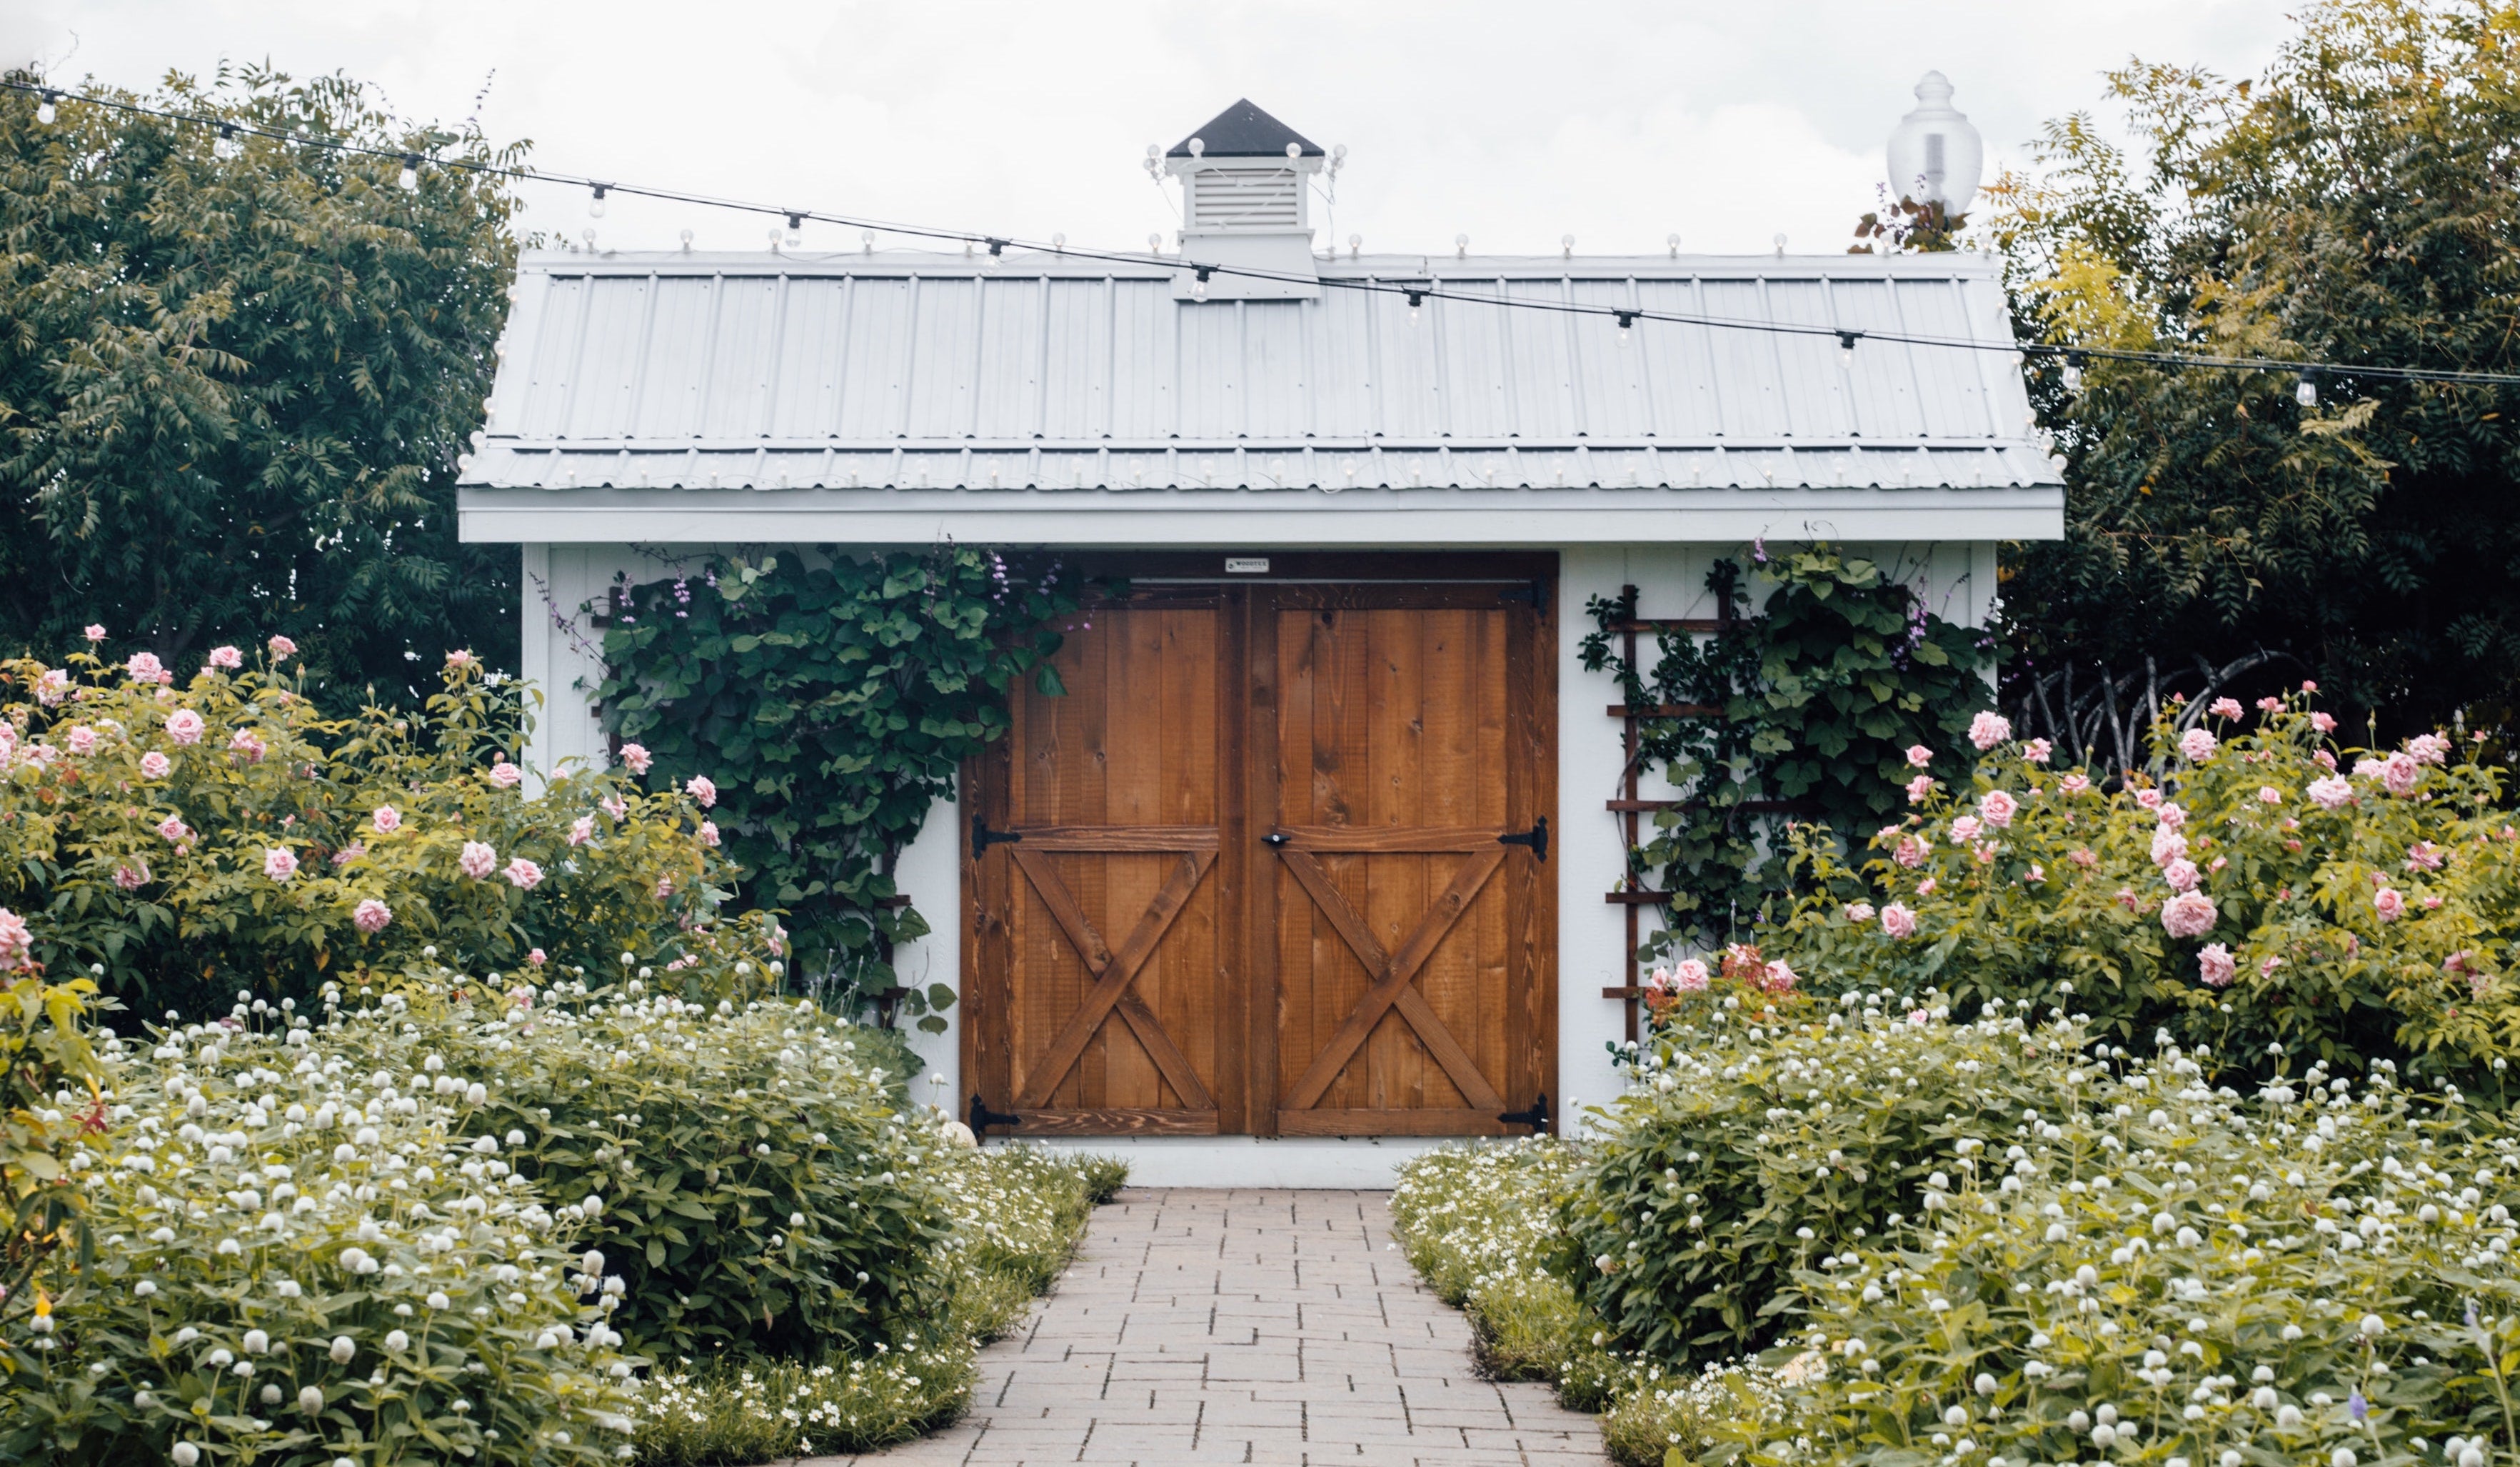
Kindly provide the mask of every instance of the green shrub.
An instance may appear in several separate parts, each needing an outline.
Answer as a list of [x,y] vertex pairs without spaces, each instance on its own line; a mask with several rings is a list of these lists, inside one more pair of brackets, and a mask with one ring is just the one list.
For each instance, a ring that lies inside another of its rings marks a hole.
[[[41,1257],[68,1239],[81,1211],[84,1194],[70,1185],[66,1157],[90,1128],[103,1124],[106,1108],[95,1090],[101,1071],[83,1021],[96,999],[94,986],[83,979],[53,985],[22,967],[23,955],[14,956],[15,914],[0,910],[0,1312]],[[0,1355],[0,1374],[7,1370],[7,1358]]]
[[1502,1143],[1474,1143],[1433,1151],[1404,1167],[1390,1204],[1396,1229],[1410,1262],[1443,1302],[1464,1309],[1472,1329],[1474,1358],[1497,1379],[1559,1381],[1598,1324],[1586,1317],[1568,1281],[1552,1267],[1563,1249],[1559,1208],[1582,1158],[1579,1147],[1545,1137]]
[[1703,993],[1685,996],[1633,1064],[1632,1087],[1605,1110],[1605,1124],[1564,1207],[1567,1249],[1562,1265],[1618,1344],[1664,1363],[1724,1357],[1763,1346],[1801,1303],[1795,1271],[1814,1258],[1922,1206],[1940,1142],[2026,1109],[2046,1113],[2063,1105],[2080,1031],[2065,1026],[2037,1030],[1996,1008],[1976,1024],[1950,1024],[1935,994],[1930,1013],[1879,994],[1827,1007],[1790,997],[1772,1009],[1754,988],[1729,992],[1721,979]]
[[652,974],[593,991],[580,979],[503,992],[441,970],[345,1015],[334,1043],[375,1065],[456,1090],[480,1081],[485,1098],[466,1123],[476,1133],[504,1137],[517,1166],[557,1202],[591,1212],[586,1237],[606,1252],[629,1290],[617,1324],[641,1352],[660,1358],[737,1353],[809,1357],[828,1348],[862,1352],[936,1307],[942,1281],[933,1261],[952,1238],[948,1203],[937,1174],[938,1133],[898,1109],[896,1077],[857,1056],[869,1033],[802,1001],[706,1004],[652,990]]
[[300,1022],[270,1033],[225,1023],[165,1031],[145,1059],[108,1042],[108,1124],[67,1158],[99,1240],[91,1261],[62,1249],[41,1261],[31,1298],[12,1299],[0,1342],[13,1366],[0,1415],[0,1457],[22,1462],[209,1461],[555,1464],[608,1460],[629,1438],[628,1363],[608,1321],[616,1295],[573,1215],[549,1212],[495,1140],[466,1140],[481,1107],[465,1092],[443,1093],[420,1076],[366,1076],[363,1056]]
[[[1763,945],[1828,987],[1912,991],[1939,986],[1964,1008],[1991,997],[2088,1011],[2099,1035],[2147,1048],[2161,1029],[2185,1045],[2210,1044],[2228,1063],[2266,1069],[2270,1052],[2355,1068],[2381,1056],[2499,1099],[2504,1059],[2520,1041],[2520,836],[2501,807],[2498,777],[2429,735],[2392,753],[2329,748],[2312,713],[2279,704],[2238,732],[2239,708],[2227,700],[2204,724],[2178,735],[2166,720],[2153,733],[2168,774],[2102,794],[2084,773],[2047,767],[2044,749],[1994,738],[1977,769],[1930,792],[1904,820],[1879,830],[1860,870],[1806,833],[1798,852],[1813,891]],[[2173,937],[2171,900],[2182,900],[2208,930]],[[1912,937],[1887,931],[1912,918]]]
[[1958,1180],[1946,1205],[1908,1227],[1814,1261],[1801,1279],[1812,1314],[1773,1358],[1791,1355],[1788,1414],[1770,1427],[1747,1423],[1717,1455],[1773,1463],[1835,1460],[2028,1463],[2081,1458],[2227,1464],[2326,1461],[2478,1463],[2514,1448],[2506,1378],[2520,1344],[2520,1282],[2510,1262],[2520,1149],[2501,1119],[2400,1088],[2389,1061],[2375,1062],[2361,1097],[2320,1069],[2247,1101],[2174,1048],[2121,1079],[2105,1077],[2064,1112],[1988,1125],[1955,1165]]
[[593,771],[568,772],[532,798],[507,755],[520,711],[513,689],[485,687],[477,662],[458,653],[422,717],[372,708],[348,719],[326,718],[276,652],[261,670],[209,666],[183,682],[145,664],[109,667],[81,653],[64,669],[17,659],[0,665],[0,896],[33,927],[33,958],[55,971],[90,972],[110,994],[212,1012],[237,988],[307,1000],[325,978],[402,970],[431,948],[463,972],[521,971],[547,964],[612,973],[625,949],[662,966],[733,940],[756,965],[776,961],[777,931],[765,916],[720,925],[716,913],[733,877],[701,802],[678,792],[642,793],[633,777]]

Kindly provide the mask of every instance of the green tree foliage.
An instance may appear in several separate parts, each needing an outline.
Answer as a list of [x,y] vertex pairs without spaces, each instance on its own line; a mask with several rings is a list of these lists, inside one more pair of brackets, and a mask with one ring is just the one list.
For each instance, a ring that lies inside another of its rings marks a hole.
[[789,914],[800,974],[815,991],[907,1005],[932,1032],[945,1027],[928,1009],[951,1004],[951,988],[897,989],[890,961],[893,944],[931,930],[896,890],[892,868],[938,800],[951,798],[962,762],[1008,730],[1007,689],[1026,672],[1058,691],[1049,659],[1060,642],[1053,620],[1078,605],[1055,565],[1036,573],[988,551],[952,546],[851,558],[824,545],[810,564],[798,556],[713,559],[699,572],[622,589],[605,633],[601,711],[629,763],[656,789],[710,779],[728,852],[744,868],[743,900]]
[[[2137,63],[2108,75],[2108,95],[2130,114],[2133,150],[2112,146],[2087,114],[2052,122],[2039,143],[2044,171],[1998,188],[1992,234],[2008,255],[2025,335],[2064,345],[2509,372],[2520,369],[2513,333],[2520,298],[2520,9],[2499,1],[2318,0],[2262,78],[2228,80],[2201,70]],[[2509,482],[2520,456],[2513,389],[2328,376],[2306,407],[2291,373],[2182,370],[2092,359],[2071,391],[2060,364],[2044,368],[2036,398],[2068,460],[2067,539],[2010,555],[2008,600],[2038,613],[2015,623],[2027,664],[2221,661],[2258,646],[2290,651],[2341,699],[2427,727],[2459,709],[2508,704],[2520,679],[2520,529]]]
[[1787,818],[1815,821],[1837,840],[1855,839],[1901,806],[1911,745],[1952,745],[1989,696],[1979,670],[1990,661],[1979,633],[1931,615],[1912,588],[1888,577],[1876,564],[1818,545],[1772,560],[1762,554],[1755,574],[1773,587],[1758,618],[1741,615],[1749,600],[1738,564],[1719,561],[1707,580],[1723,612],[1723,629],[1702,641],[1681,630],[1663,633],[1652,668],[1628,665],[1610,629],[1636,615],[1632,602],[1593,601],[1598,629],[1581,644],[1585,667],[1616,675],[1626,704],[1693,711],[1645,722],[1637,757],[1684,793],[1684,803],[1655,813],[1651,838],[1630,855],[1631,878],[1642,888],[1672,893],[1668,929],[1651,946],[1658,949],[1676,939],[1720,942],[1790,885],[1781,837]]
[[[173,661],[223,639],[247,643],[274,630],[295,638],[317,679],[355,706],[363,682],[406,703],[406,658],[472,645],[513,665],[518,573],[509,551],[459,545],[453,500],[457,452],[479,421],[516,252],[505,186],[477,175],[424,165],[416,192],[399,188],[400,159],[357,156],[62,100],[54,123],[38,122],[34,96],[0,93],[0,648],[21,652],[69,645],[86,623]],[[424,155],[514,161],[471,129],[409,127],[377,109],[362,86],[337,76],[302,82],[255,69],[124,99],[207,119]]]

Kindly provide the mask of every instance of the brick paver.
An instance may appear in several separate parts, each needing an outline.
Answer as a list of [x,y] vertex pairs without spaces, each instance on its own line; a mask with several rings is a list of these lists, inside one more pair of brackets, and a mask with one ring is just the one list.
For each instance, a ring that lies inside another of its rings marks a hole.
[[983,1352],[971,1411],[953,1429],[879,1454],[812,1459],[805,1467],[1015,1467],[1019,1464],[1373,1463],[1375,1467],[1603,1467],[1596,1423],[1559,1405],[1546,1385],[1483,1381],[1471,1366],[1465,1322],[1422,1286],[1392,1243],[1384,1192],[1132,1189],[1097,1213],[1079,1259],[1019,1331]]

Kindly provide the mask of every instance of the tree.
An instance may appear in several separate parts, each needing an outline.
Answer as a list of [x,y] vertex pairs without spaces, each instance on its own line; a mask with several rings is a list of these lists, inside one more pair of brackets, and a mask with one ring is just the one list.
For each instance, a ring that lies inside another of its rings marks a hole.
[[[202,86],[177,75],[154,96],[94,92],[201,119],[173,120],[65,99],[47,125],[32,95],[0,92],[0,648],[58,655],[91,622],[172,663],[218,643],[284,633],[297,642],[316,680],[354,702],[362,682],[393,701],[413,701],[405,666],[463,645],[513,667],[518,571],[510,552],[460,545],[453,504],[456,455],[480,419],[516,255],[512,197],[500,180],[423,163],[411,192],[399,186],[404,154],[514,162],[518,149],[492,150],[476,131],[405,126],[377,108],[361,85],[336,75],[301,83],[266,69],[243,69]],[[375,158],[221,129],[224,122],[385,150]]]
[[[2024,337],[2064,345],[2509,372],[2520,368],[2520,10],[2507,3],[2317,0],[2262,78],[2228,81],[2201,70],[2133,63],[2107,79],[2134,121],[2133,157],[2103,140],[2087,114],[2051,122],[2039,142],[2043,173],[1997,188],[1991,235],[2007,255]],[[2314,380],[2311,402],[2293,373],[2188,370],[2090,359],[2071,389],[2061,363],[2043,366],[2033,396],[2068,461],[2067,538],[2009,551],[2007,602],[2040,608],[2036,620],[2014,620],[2015,680],[2061,665],[2223,663],[2261,646],[2294,660],[2335,698],[2413,728],[2466,714],[2508,719],[2520,681],[2520,527],[2511,476],[2520,463],[2520,395],[2508,387],[2387,382],[2346,370]]]

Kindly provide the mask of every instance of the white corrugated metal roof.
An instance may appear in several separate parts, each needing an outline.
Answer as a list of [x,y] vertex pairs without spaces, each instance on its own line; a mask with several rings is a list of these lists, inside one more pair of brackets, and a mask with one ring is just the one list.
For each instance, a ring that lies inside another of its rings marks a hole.
[[[1013,252],[992,269],[965,254],[566,253],[525,256],[486,428],[463,465],[468,510],[515,503],[517,491],[624,490],[1028,491],[1109,499],[1157,491],[1238,490],[1285,510],[1282,495],[1456,489],[1524,495],[1542,513],[1559,490],[1988,490],[2024,508],[2059,503],[2048,446],[2034,437],[2017,362],[2008,352],[1864,340],[1847,365],[1833,338],[1641,320],[1626,344],[1611,320],[1430,298],[1416,321],[1402,297],[1330,288],[1312,300],[1176,301],[1171,256],[1125,264]],[[1445,290],[1737,321],[2010,343],[1994,261],[1947,253],[1917,256],[1543,258],[1372,256],[1320,262],[1324,281],[1436,282]]]

